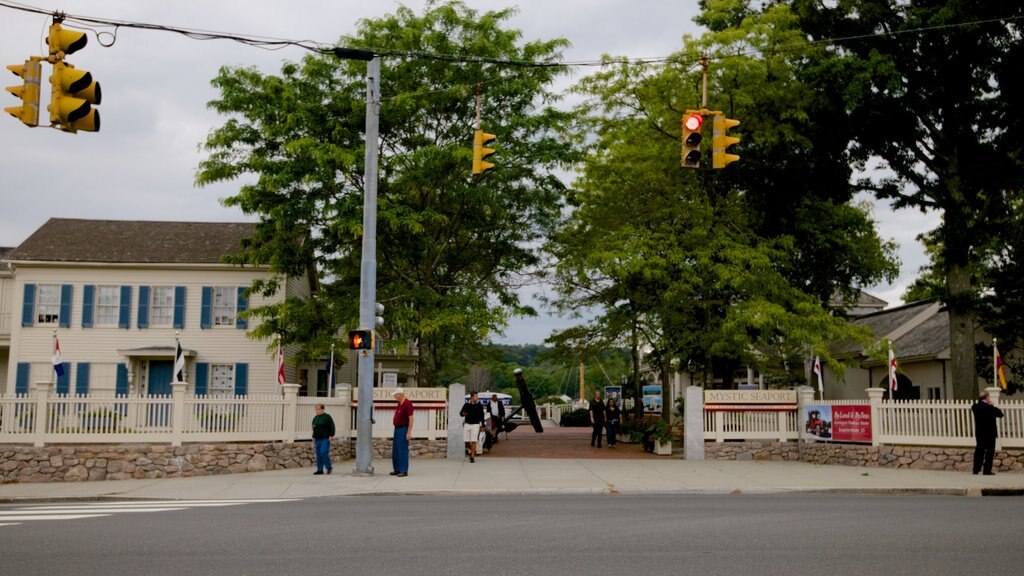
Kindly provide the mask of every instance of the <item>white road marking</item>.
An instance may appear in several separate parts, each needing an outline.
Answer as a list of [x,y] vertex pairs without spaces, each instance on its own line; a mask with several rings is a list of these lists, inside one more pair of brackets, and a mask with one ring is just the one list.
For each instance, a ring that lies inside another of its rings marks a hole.
[[193,508],[227,507],[253,503],[272,503],[296,501],[300,499],[238,499],[236,500],[194,500],[178,501],[172,500],[115,502],[111,501],[89,502],[76,502],[64,504],[17,506],[12,509],[0,509],[0,527],[18,525],[23,522],[41,520],[70,520],[103,517],[121,513],[133,513],[178,511]]

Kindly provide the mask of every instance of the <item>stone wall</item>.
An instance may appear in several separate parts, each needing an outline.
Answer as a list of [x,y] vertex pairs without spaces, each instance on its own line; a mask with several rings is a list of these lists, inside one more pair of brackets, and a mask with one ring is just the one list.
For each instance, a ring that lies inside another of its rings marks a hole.
[[[77,445],[36,447],[21,445],[0,445],[0,481],[7,483],[16,482],[61,482],[184,477],[251,472],[314,466],[312,443],[223,443],[219,444],[188,444],[178,447],[161,444]],[[334,461],[341,461],[350,457],[349,442],[337,441],[332,444],[331,454]]]
[[[310,467],[316,463],[311,442],[294,443],[236,443],[188,444],[178,447],[161,444],[75,445],[37,447],[22,445],[0,445],[0,483],[61,482],[188,477]],[[447,441],[414,439],[410,445],[410,457],[415,458],[446,458]],[[331,457],[335,463],[354,457],[355,453],[355,439],[332,442]],[[373,439],[374,459],[391,459],[391,439]]]
[[[871,467],[900,468],[959,471],[971,471],[973,466],[973,448],[941,448],[906,446],[879,446],[809,442],[800,450],[797,443],[772,441],[747,441],[741,442],[705,443],[705,455],[708,460],[802,461],[811,463]],[[993,470],[999,472],[1024,472],[1024,449],[1004,449],[996,451]]]

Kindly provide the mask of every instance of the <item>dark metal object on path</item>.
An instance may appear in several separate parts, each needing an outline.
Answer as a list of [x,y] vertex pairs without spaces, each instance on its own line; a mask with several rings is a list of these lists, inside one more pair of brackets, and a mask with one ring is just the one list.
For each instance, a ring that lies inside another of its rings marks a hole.
[[[517,368],[514,373],[518,390],[519,390],[521,402],[521,407],[506,419],[506,427],[508,424],[507,420],[516,414],[520,410],[524,409],[536,433],[543,433],[543,429],[534,400],[527,386],[525,379],[522,374],[522,370]],[[507,427],[506,430],[511,430]]]

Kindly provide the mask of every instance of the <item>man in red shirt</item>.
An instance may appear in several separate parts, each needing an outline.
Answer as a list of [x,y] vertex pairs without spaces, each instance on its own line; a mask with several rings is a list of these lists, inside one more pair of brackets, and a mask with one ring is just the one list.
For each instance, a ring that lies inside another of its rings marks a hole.
[[406,398],[402,388],[396,388],[392,393],[398,403],[396,407],[393,420],[394,430],[392,449],[392,456],[393,470],[390,475],[401,477],[408,477],[409,459],[409,443],[411,439],[411,430],[414,418],[414,410],[412,402]]

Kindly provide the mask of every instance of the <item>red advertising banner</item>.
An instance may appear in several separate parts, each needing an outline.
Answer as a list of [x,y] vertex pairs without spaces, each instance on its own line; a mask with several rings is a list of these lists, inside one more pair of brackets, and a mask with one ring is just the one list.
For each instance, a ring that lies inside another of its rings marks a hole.
[[870,407],[866,405],[807,405],[804,410],[804,421],[805,431],[810,438],[818,440],[863,443],[870,443],[872,435]]

